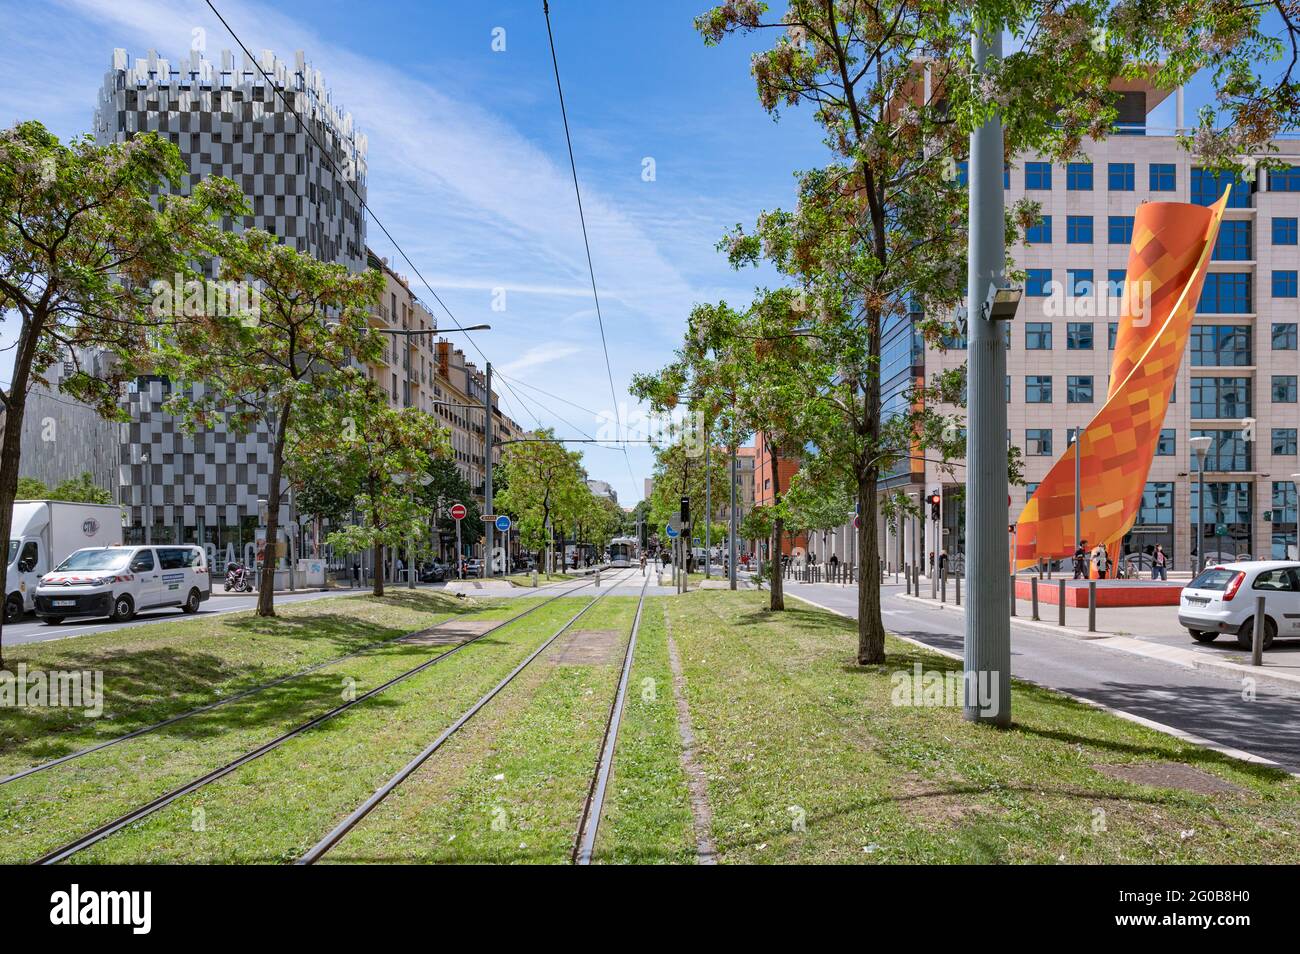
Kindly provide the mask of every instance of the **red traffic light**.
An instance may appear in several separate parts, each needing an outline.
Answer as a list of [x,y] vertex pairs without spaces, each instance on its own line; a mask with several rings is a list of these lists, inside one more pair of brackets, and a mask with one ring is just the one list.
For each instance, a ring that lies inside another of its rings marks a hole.
[[929,496],[929,503],[934,506],[937,506],[941,503],[941,499],[940,495],[936,493]]

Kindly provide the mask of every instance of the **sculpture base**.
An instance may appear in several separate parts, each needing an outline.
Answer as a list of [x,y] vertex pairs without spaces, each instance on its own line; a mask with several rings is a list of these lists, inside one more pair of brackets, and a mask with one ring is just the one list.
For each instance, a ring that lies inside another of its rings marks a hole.
[[[1184,582],[1174,582],[1124,579],[1120,580],[1097,580],[1097,606],[1103,607],[1148,606],[1178,606]],[[1065,605],[1073,607],[1088,607],[1088,580],[1065,579]],[[1052,579],[1042,578],[1038,584],[1038,597],[1040,605],[1059,605],[1060,577]],[[1016,594],[1018,600],[1028,601],[1032,599],[1032,580],[1023,577],[1016,580]]]

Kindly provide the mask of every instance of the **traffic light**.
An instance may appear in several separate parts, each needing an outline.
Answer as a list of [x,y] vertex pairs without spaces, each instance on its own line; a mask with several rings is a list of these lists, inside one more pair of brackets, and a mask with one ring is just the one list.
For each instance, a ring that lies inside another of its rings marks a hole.
[[928,498],[931,509],[931,518],[937,522],[940,518],[941,495],[937,492],[932,492]]
[[682,496],[680,499],[680,521],[684,529],[690,526],[690,500],[689,496]]

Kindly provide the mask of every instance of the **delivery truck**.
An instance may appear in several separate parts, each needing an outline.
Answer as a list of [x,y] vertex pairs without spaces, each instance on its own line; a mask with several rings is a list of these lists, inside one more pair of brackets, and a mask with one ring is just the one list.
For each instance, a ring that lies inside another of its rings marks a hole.
[[58,501],[15,501],[8,548],[5,587],[4,619],[6,623],[19,622],[24,613],[33,609],[35,592],[41,577],[51,571],[73,552],[82,548],[122,545],[122,511],[119,506]]

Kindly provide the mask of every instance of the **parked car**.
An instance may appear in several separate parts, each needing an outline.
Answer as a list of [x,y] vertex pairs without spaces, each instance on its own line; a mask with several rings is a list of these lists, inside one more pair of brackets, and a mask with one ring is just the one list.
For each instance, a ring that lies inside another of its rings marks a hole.
[[419,574],[419,582],[432,583],[445,581],[450,570],[448,567],[436,561],[432,561],[422,565]]
[[482,576],[483,572],[483,560],[475,558],[469,559],[466,563],[466,576],[472,578]]
[[116,546],[80,549],[71,554],[53,571],[42,577],[36,591],[35,602],[36,614],[50,624],[55,625],[70,617],[107,617],[115,621],[129,620],[140,610],[164,606],[176,606],[186,613],[195,613],[211,595],[211,584],[204,550],[197,545],[171,546]]
[[1238,561],[1207,568],[1182,590],[1178,615],[1180,625],[1186,627],[1193,638],[1200,642],[1212,642],[1221,634],[1234,635],[1239,646],[1249,650],[1252,646],[1257,596],[1265,597],[1265,617],[1263,645],[1266,649],[1277,637],[1300,637],[1300,563],[1292,561]]

